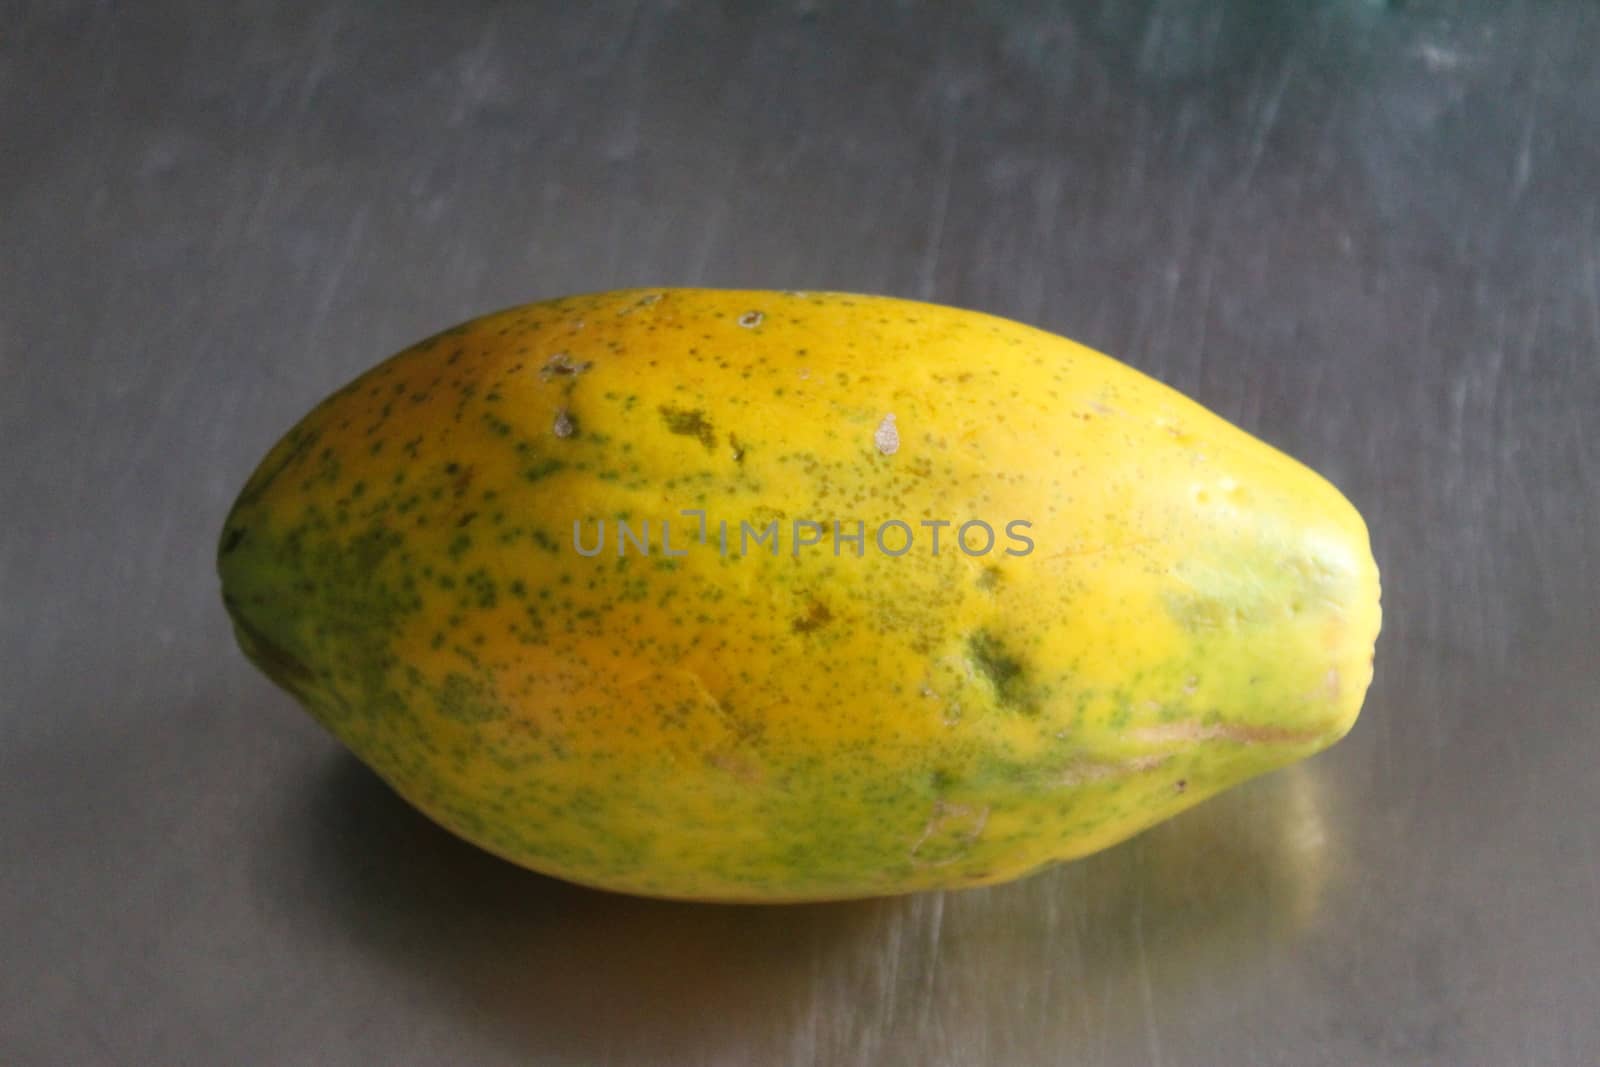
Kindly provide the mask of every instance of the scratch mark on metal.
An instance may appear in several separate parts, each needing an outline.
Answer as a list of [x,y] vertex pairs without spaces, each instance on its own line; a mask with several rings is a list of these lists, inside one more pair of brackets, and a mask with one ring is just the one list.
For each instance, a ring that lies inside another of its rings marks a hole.
[[1241,190],[1248,191],[1251,187],[1258,167],[1265,150],[1265,145],[1276,125],[1282,101],[1293,72],[1293,63],[1285,60],[1277,78],[1261,106],[1260,117],[1252,134],[1249,156],[1241,180]]
[[356,208],[334,255],[330,269],[325,274],[308,324],[313,335],[317,332],[331,310],[344,278],[352,264],[367,228],[369,210],[365,204]]
[[933,216],[928,242],[919,268],[918,293],[923,300],[932,299],[936,293],[937,270],[942,251],[951,193],[955,147],[953,141],[945,141],[937,174]]
[[1595,244],[1591,241],[1584,256],[1585,292],[1591,339],[1600,346],[1600,255],[1595,252]]
[[1133,913],[1133,928],[1138,964],[1138,973],[1145,1023],[1146,1036],[1150,1063],[1155,1067],[1162,1067],[1164,1060],[1155,1009],[1143,928],[1144,892],[1141,886]]

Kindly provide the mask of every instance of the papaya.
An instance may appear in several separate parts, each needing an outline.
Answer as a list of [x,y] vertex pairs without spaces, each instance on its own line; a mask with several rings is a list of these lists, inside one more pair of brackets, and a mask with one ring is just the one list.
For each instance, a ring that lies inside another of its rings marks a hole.
[[379,364],[319,404],[263,458],[226,518],[217,555],[223,598],[243,653],[406,800],[449,830],[517,864],[576,883],[651,897],[758,902],[840,899],[995,884],[1110,846],[1235,784],[1326,749],[1353,726],[1372,677],[1381,588],[1363,519],[1333,485],[1156,380],[1064,338],[986,314],[891,298],[840,293],[664,288],[577,296],[503,310],[437,334]]

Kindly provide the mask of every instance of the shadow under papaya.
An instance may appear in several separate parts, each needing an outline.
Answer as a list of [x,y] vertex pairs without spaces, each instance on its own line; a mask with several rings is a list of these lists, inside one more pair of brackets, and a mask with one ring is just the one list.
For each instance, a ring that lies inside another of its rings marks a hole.
[[1109,1031],[1138,1025],[1137,1000],[1152,980],[1181,988],[1228,960],[1259,953],[1312,920],[1330,848],[1318,814],[1315,780],[1304,766],[1213,800],[1121,847],[1011,885],[963,892],[829,904],[737,906],[647,900],[582,888],[522,870],[457,839],[416,812],[354,758],[340,753],[296,815],[305,821],[307,860],[333,922],[388,964],[413,969],[437,990],[437,1010],[484,1021],[517,1057],[638,1062],[706,1061],[735,1053],[741,1062],[932,1062],[928,1042],[1005,1058],[1055,1055]]

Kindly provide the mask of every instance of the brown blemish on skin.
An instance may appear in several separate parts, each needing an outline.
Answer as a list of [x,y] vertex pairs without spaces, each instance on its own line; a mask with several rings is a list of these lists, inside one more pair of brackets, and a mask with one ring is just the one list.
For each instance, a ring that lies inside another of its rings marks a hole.
[[1244,744],[1304,744],[1316,741],[1324,736],[1325,730],[1298,730],[1280,727],[1233,724],[1208,724],[1176,722],[1139,728],[1130,732],[1130,738],[1142,743],[1161,744],[1184,743],[1214,740],[1224,740]]
[[[910,851],[910,860],[919,867],[938,867],[950,864],[961,858],[984,832],[990,807],[950,803],[942,799],[935,801],[929,820]],[[935,851],[929,848],[937,843],[953,849],[951,854],[934,857],[923,855],[924,850]]]
[[1055,780],[1055,784],[1062,787],[1071,787],[1129,776],[1158,768],[1171,759],[1170,755],[1147,755],[1119,761],[1079,760],[1068,765]]
[[752,328],[759,326],[764,320],[764,313],[758,310],[751,310],[740,316],[737,322],[741,327]]
[[930,682],[924,681],[920,687],[919,692],[922,697],[939,703],[941,721],[948,726],[953,726],[960,722],[962,717],[962,705],[957,701],[946,702],[941,694],[935,690]]
[[659,411],[668,432],[678,435],[695,437],[708,449],[715,449],[716,441],[714,427],[701,411],[680,409],[662,406]]
[[807,614],[793,621],[792,628],[796,633],[810,633],[820,629],[832,621],[833,616],[825,604],[818,600],[812,600],[808,606]]
[[562,351],[552,355],[540,370],[541,380],[549,381],[559,378],[573,378],[586,372],[593,366],[591,360],[580,363],[574,361],[568,352]]
[[712,752],[706,756],[706,762],[714,768],[727,774],[744,785],[759,785],[764,776],[760,767],[747,756],[736,751]]

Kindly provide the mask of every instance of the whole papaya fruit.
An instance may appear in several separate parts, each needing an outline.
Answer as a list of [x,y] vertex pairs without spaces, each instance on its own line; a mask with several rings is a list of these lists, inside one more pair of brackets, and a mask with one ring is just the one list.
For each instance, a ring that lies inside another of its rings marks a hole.
[[1230,785],[1324,749],[1351,728],[1371,679],[1380,585],[1362,518],[1324,479],[1164,386],[1075,342],[988,315],[890,298],[834,293],[660,289],[580,296],[505,310],[441,333],[383,362],[317,406],[263,459],[227,517],[218,554],[224,599],[244,652],[412,804],[452,831],[517,863],[572,881],[646,895],[748,902],[843,898],[996,883],[1114,844]]

